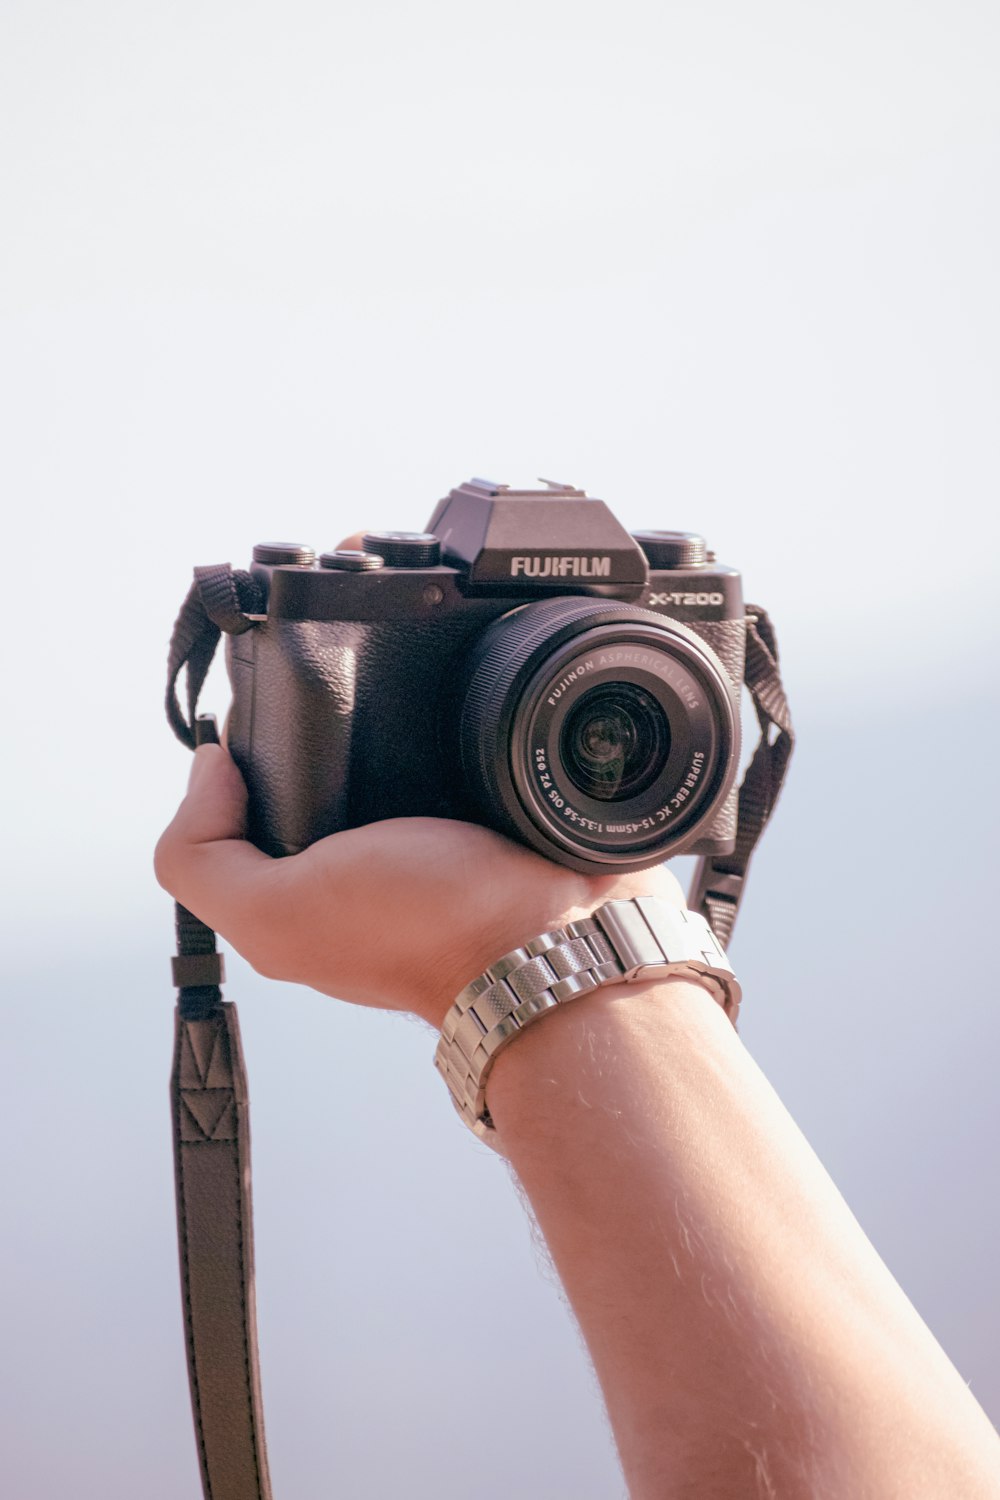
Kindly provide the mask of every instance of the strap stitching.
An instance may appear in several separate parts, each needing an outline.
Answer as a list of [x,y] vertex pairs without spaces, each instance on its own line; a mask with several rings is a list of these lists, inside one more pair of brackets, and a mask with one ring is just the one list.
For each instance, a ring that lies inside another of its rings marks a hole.
[[[191,1279],[184,1162],[184,1143],[180,1131],[180,1110],[174,1110],[174,1130],[176,1168],[179,1180],[178,1207],[181,1231],[180,1237],[183,1269],[182,1284],[185,1324],[189,1354],[189,1368],[194,1398],[194,1418],[205,1492],[205,1500],[212,1500],[212,1484],[209,1469],[202,1414],[202,1399],[197,1367],[197,1354],[194,1333],[194,1323],[190,1292]],[[189,1023],[181,1020],[179,1042],[187,1039],[187,1030]],[[178,1049],[178,1099],[180,1095],[179,1081],[181,1048],[179,1044]]]
[[[184,1314],[191,1355],[190,1368],[195,1397],[195,1423],[207,1500],[213,1500],[204,1429],[200,1383],[198,1377],[193,1312],[190,1296],[190,1273],[183,1151],[189,1145],[210,1145],[223,1143],[209,1140],[186,1142],[181,1139],[179,1111],[174,1112],[174,1129],[180,1182],[179,1209],[182,1222]],[[245,1222],[242,1191],[243,1162],[237,1125],[237,1135],[228,1142],[236,1146],[236,1218],[239,1266],[238,1283],[243,1344],[243,1364],[252,1453],[257,1488],[260,1496],[270,1495],[262,1483],[258,1424],[252,1383],[246,1288]],[[223,1016],[218,1019],[226,1027],[227,1039],[232,1040],[228,1019]],[[191,1022],[181,1021],[185,1037],[190,1045],[187,1029]],[[232,1045],[230,1045],[230,1064],[235,1074]],[[232,1087],[233,1101],[238,1113],[238,1104]]]
[[[207,1143],[220,1143],[239,1139],[236,1132],[228,1135],[221,1135],[217,1133],[229,1112],[235,1105],[235,1091],[231,1089],[193,1090],[180,1090],[181,1101],[189,1119]],[[216,1116],[210,1131],[206,1129],[198,1118],[186,1097],[188,1093],[200,1094],[211,1093],[222,1093],[230,1095],[224,1101]],[[197,1143],[185,1139],[184,1144],[193,1144]]]
[[240,1274],[239,1281],[241,1312],[241,1321],[243,1336],[244,1372],[251,1433],[251,1442],[257,1487],[262,1496],[266,1493],[262,1484],[259,1454],[261,1437],[258,1433],[257,1414],[254,1400],[247,1312],[245,1255],[244,1246],[244,1227],[242,1183],[242,1160],[237,1136],[237,1160],[239,1169],[237,1187],[237,1216],[239,1235]]
[[[252,1379],[249,1331],[248,1326],[246,1289],[245,1226],[243,1211],[243,1163],[239,1137],[239,1102],[234,1099],[237,1118],[237,1216],[240,1272],[239,1285],[244,1361],[244,1373],[251,1432],[251,1442],[257,1487],[263,1497],[265,1492],[261,1477],[261,1468],[259,1455],[263,1434],[258,1434],[258,1426]],[[233,1013],[230,1006],[225,1023],[229,1042],[230,1066],[235,1078],[237,1070],[238,1043],[234,1043],[229,1021]]]
[[[189,1029],[191,1025],[196,1023],[187,1022],[188,1030],[188,1044],[195,1073],[199,1081],[198,1088],[204,1091],[208,1090],[207,1082],[215,1057],[219,1036],[218,1028],[214,1026],[211,1035],[211,1044],[207,1062],[203,1073],[199,1063],[196,1049]],[[232,1088],[232,1084],[225,1086]]]

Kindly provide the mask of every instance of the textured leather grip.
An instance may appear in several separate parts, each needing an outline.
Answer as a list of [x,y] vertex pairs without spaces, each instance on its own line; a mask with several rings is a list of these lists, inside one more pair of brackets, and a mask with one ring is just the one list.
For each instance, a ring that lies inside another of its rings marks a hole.
[[256,1332],[248,1098],[236,1007],[222,1001],[203,1019],[185,1019],[177,1009],[171,1086],[182,1298],[194,1422],[206,1500],[272,1500],[264,1437]]

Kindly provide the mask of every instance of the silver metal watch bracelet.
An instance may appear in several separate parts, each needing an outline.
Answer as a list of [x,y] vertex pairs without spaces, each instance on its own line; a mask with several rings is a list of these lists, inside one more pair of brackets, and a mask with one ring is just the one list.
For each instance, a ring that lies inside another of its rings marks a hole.
[[606,902],[593,915],[541,935],[505,954],[462,990],[445,1017],[434,1061],[447,1085],[458,1113],[479,1138],[489,1141],[494,1129],[485,1098],[487,1079],[498,1053],[529,1025],[548,1012],[602,986],[676,976],[690,978],[709,987],[735,1026],[742,991],[725,954],[704,917],[653,896]]

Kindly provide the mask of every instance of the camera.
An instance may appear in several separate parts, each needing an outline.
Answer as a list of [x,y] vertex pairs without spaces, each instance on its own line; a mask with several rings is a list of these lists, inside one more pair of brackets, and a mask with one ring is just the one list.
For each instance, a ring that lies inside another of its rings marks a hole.
[[543,481],[533,490],[474,479],[453,489],[436,507],[423,533],[371,532],[360,550],[323,553],[288,543],[256,545],[250,570],[258,589],[253,628],[227,638],[227,658],[233,693],[227,743],[249,786],[251,839],[272,855],[293,854],[327,834],[387,818],[429,816],[478,822],[513,837],[560,864],[591,874],[645,868],[680,853],[723,856],[734,848],[746,620],[739,571],[719,565],[696,533],[651,530],[629,534],[605,503],[572,486]]

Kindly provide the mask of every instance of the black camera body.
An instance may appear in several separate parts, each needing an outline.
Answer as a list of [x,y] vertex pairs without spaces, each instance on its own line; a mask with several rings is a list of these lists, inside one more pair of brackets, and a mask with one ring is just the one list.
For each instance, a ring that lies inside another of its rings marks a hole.
[[594,873],[650,866],[678,853],[724,855],[733,851],[746,629],[740,574],[717,564],[699,536],[674,532],[627,533],[605,504],[572,487],[550,484],[533,492],[473,479],[438,504],[424,533],[378,533],[366,535],[364,551],[322,554],[285,543],[255,547],[252,569],[265,609],[252,628],[227,640],[233,696],[227,742],[250,787],[250,837],[271,855],[291,854],[336,831],[394,817],[432,816],[475,821],[497,829],[574,869]]

